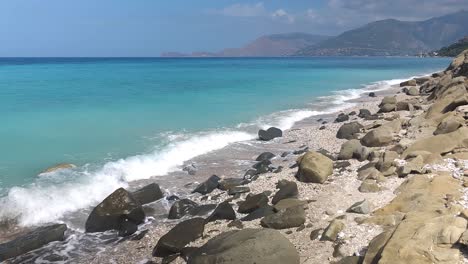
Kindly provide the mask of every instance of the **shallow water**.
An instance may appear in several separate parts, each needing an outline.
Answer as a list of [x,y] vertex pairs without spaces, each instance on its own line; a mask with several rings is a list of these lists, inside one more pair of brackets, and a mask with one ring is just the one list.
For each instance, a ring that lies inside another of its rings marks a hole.
[[[84,209],[96,204],[118,187],[127,187],[131,182],[178,171],[185,161],[238,142],[254,139],[259,128],[272,125],[287,129],[298,121],[311,116],[336,111],[349,105],[344,101],[357,97],[362,92],[386,88],[391,84],[398,83],[399,79],[441,70],[448,65],[449,59],[424,58],[267,58],[263,59],[0,59],[0,111],[1,115],[0,142],[3,151],[0,160],[0,219],[17,218],[21,226],[28,226],[53,221],[82,222]],[[62,161],[77,164],[76,169],[38,175],[42,169]],[[79,224],[71,225],[78,228]]]

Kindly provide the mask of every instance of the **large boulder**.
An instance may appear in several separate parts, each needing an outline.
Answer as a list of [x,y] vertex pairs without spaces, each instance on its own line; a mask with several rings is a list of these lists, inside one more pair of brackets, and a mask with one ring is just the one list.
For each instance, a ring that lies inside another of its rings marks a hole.
[[337,133],[336,137],[340,139],[352,139],[357,137],[357,134],[361,132],[361,129],[363,129],[363,127],[360,123],[356,122],[351,122],[349,123],[343,124],[339,129]]
[[437,135],[421,139],[415,142],[411,145],[403,152],[402,157],[405,158],[409,154],[416,151],[426,151],[434,154],[438,154],[442,155],[452,151],[456,148],[463,147],[468,147],[468,127],[462,127],[457,130],[450,133]]
[[220,203],[213,212],[205,221],[210,222],[218,220],[235,220],[236,216],[235,212],[229,202],[225,201],[225,202]]
[[354,158],[360,161],[363,161],[367,159],[370,151],[366,147],[362,146],[359,140],[353,139],[342,144],[338,157],[339,160],[345,160]]
[[187,244],[203,236],[205,221],[203,218],[193,218],[179,223],[174,227],[167,233],[160,238],[153,250],[153,256],[158,257],[164,257],[176,254],[180,252]]
[[381,105],[378,112],[381,113],[386,113],[391,112],[396,110],[396,104],[383,104],[385,105]]
[[203,195],[210,193],[215,189],[217,188],[221,179],[221,178],[215,175],[213,175],[204,182],[198,185],[192,192],[193,193],[199,193]]
[[449,115],[440,122],[433,134],[436,135],[449,133],[455,131],[465,123],[464,119],[460,117],[452,115]]
[[152,184],[147,185],[140,189],[131,193],[134,199],[143,205],[143,204],[147,204],[158,200],[164,197],[164,196],[158,184],[154,183],[150,183]]
[[296,175],[299,181],[305,182],[318,183],[324,183],[327,179],[333,172],[333,161],[327,157],[317,152],[309,151],[298,159],[299,167],[298,171]]
[[19,256],[28,252],[42,247],[51,242],[56,241],[64,241],[64,234],[68,227],[64,224],[55,224],[48,226],[40,227],[34,230],[11,241],[1,244],[0,245],[0,262],[6,261],[7,259]]
[[282,137],[283,133],[281,129],[275,127],[271,127],[266,130],[259,130],[258,133],[259,139],[264,141],[268,141],[278,137]]
[[291,207],[279,211],[274,214],[269,215],[264,217],[261,221],[261,225],[264,227],[276,229],[283,229],[287,228],[298,227],[304,224],[306,215],[303,205]]
[[129,192],[122,188],[119,188],[107,197],[98,205],[91,212],[86,222],[85,227],[86,232],[101,232],[109,230],[119,230],[122,223],[122,221],[131,222],[137,225],[142,223],[145,218],[145,214],[140,203],[137,202]]
[[195,214],[195,212],[199,206],[197,203],[189,199],[182,199],[174,202],[169,211],[168,218],[169,219],[179,219],[188,214],[193,215]]
[[223,233],[211,239],[204,245],[192,253],[188,260],[188,264],[242,264],[246,263],[265,264],[280,263],[299,264],[300,258],[293,244],[278,231],[270,229],[242,229]]
[[392,142],[394,138],[394,133],[397,133],[401,128],[401,121],[398,119],[396,119],[370,131],[361,139],[361,144],[368,147],[379,147],[384,146]]

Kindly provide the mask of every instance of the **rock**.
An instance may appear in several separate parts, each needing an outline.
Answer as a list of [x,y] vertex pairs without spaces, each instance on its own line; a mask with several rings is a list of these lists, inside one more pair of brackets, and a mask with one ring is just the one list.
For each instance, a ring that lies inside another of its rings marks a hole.
[[273,207],[269,205],[267,205],[262,207],[261,207],[250,213],[246,216],[242,218],[241,217],[241,221],[251,221],[262,218],[264,217],[275,213]]
[[268,196],[263,193],[259,193],[261,194],[251,195],[246,197],[245,201],[241,202],[239,205],[238,212],[243,214],[250,213],[254,211],[259,208],[266,206],[268,203]]
[[401,129],[401,122],[397,119],[372,130],[367,133],[361,140],[361,144],[367,147],[379,147],[384,146],[392,142],[394,138],[393,134],[397,132]]
[[417,151],[426,151],[435,154],[444,154],[452,151],[456,148],[463,147],[468,147],[468,128],[462,127],[457,130],[453,132],[445,134],[441,134],[433,136],[420,139],[415,142],[411,145],[403,152],[402,157],[404,158],[410,153]]
[[468,246],[468,231],[464,231],[462,235],[460,237],[458,241],[458,243],[464,245],[464,246]]
[[399,177],[406,177],[408,174],[413,173],[422,173],[424,164],[424,158],[421,156],[417,156],[417,157],[409,159],[404,165],[398,168],[397,173]]
[[54,225],[39,227],[28,233],[20,236],[11,241],[1,244],[0,245],[0,262],[6,261],[7,259],[19,256],[28,252],[42,247],[53,241],[64,241],[64,234],[68,227],[64,224],[54,224]]
[[306,147],[293,151],[294,156],[295,155],[300,155],[308,151],[309,149],[309,147]]
[[265,152],[261,154],[255,159],[257,161],[270,160],[276,156],[273,153],[269,152]]
[[360,186],[358,190],[363,193],[371,193],[378,192],[381,190],[378,184],[373,180],[364,180]]
[[218,189],[225,191],[226,191],[234,187],[243,185],[248,183],[248,181],[244,179],[240,178],[225,178],[221,180],[220,180],[218,185]]
[[393,151],[386,151],[381,158],[380,158],[375,167],[381,172],[385,175],[384,171],[385,173],[390,167],[394,166],[394,162],[399,156],[399,154],[397,152]]
[[231,188],[230,188],[228,192],[229,195],[233,195],[238,194],[250,192],[250,188],[246,186],[236,186]]
[[367,109],[360,109],[359,112],[358,117],[363,118],[365,118],[372,115],[370,111]]
[[183,171],[185,171],[190,175],[195,175],[197,171],[197,169],[194,163],[193,163],[189,165],[188,165],[183,168]]
[[140,189],[136,191],[131,193],[134,199],[142,205],[150,203],[158,200],[164,197],[164,196],[158,184],[154,183],[150,183],[152,184],[147,185]]
[[396,104],[396,109],[394,110],[399,111],[413,111],[414,109],[413,105],[406,101],[401,101]]
[[103,232],[109,230],[118,230],[121,224],[124,219],[131,221],[137,225],[142,223],[145,218],[145,214],[140,203],[134,199],[132,195],[123,188],[119,188],[107,197],[98,205],[94,208],[88,217],[85,226],[86,232]]
[[335,120],[335,123],[347,121],[349,120],[349,116],[347,114],[341,113],[340,113]]
[[299,181],[303,182],[320,183],[324,183],[327,179],[333,172],[333,161],[327,157],[319,153],[310,151],[298,159],[299,167],[298,171],[296,175]]
[[362,264],[363,258],[359,256],[347,256],[336,262],[333,263],[335,264]]
[[305,201],[300,200],[293,198],[288,198],[280,201],[275,205],[274,206],[275,211],[277,211],[277,212],[291,207],[302,206],[306,205],[308,203]]
[[175,202],[174,203],[169,210],[168,219],[179,219],[188,214],[193,215],[199,205],[195,202],[188,199],[182,199]]
[[213,212],[205,221],[210,222],[218,220],[234,220],[236,219],[236,215],[234,210],[230,204],[228,204],[230,203],[226,201],[221,203],[220,203]]
[[248,169],[245,173],[243,177],[244,180],[248,181],[252,181],[257,179],[258,178],[258,174],[256,169]]
[[361,132],[361,129],[363,129],[363,127],[360,123],[356,122],[351,122],[349,123],[343,124],[339,129],[337,133],[336,137],[340,139],[350,139],[357,138],[357,134]]
[[314,229],[316,230],[312,230],[310,234],[310,240],[315,240],[319,238],[320,237],[320,233],[324,230],[322,229]]
[[160,238],[153,250],[152,255],[156,257],[164,257],[176,254],[180,252],[187,244],[203,236],[205,221],[203,218],[193,218],[179,223],[174,227],[167,233]]
[[432,78],[428,76],[425,76],[421,77],[414,78],[415,82],[416,80],[417,85],[421,85],[427,82],[428,80],[429,82]]
[[282,180],[278,182],[277,187],[279,189],[276,193],[272,199],[272,204],[276,204],[277,203],[281,200],[288,198],[297,198],[298,194],[299,194],[297,186],[298,185],[294,182],[289,181],[285,180]]
[[412,79],[411,80],[405,81],[401,83],[400,82],[400,87],[409,86],[417,86],[417,84],[416,80]]
[[367,159],[368,157],[370,152],[367,148],[362,146],[359,140],[353,139],[342,144],[338,157],[339,160],[345,160],[354,158],[360,161],[368,160]]
[[338,238],[338,234],[345,228],[345,225],[343,221],[339,219],[334,219],[328,226],[324,231],[320,239],[322,241],[334,241]]
[[463,118],[458,118],[454,116],[449,116],[445,118],[439,123],[439,124],[433,134],[436,135],[450,133],[455,131],[459,128],[464,124],[464,122]]
[[363,181],[367,179],[376,180],[377,182],[381,182],[385,180],[385,178],[383,174],[378,170],[374,167],[370,167],[363,170],[360,170],[358,173],[358,179]]
[[381,106],[380,107],[378,112],[381,113],[386,113],[391,112],[396,110],[396,104],[385,104]]
[[256,163],[252,166],[256,171],[256,174],[261,174],[266,173],[270,171],[271,171],[271,169],[270,165],[272,164],[270,160],[263,160]]
[[339,170],[339,172],[342,172],[346,170],[351,164],[349,161],[336,161],[335,163],[334,161],[334,165],[333,168],[337,170]]
[[211,239],[204,245],[191,254],[187,264],[241,264],[245,263],[266,264],[278,263],[299,264],[300,258],[293,244],[278,231],[269,229],[242,229],[223,233]]
[[352,111],[347,115],[352,116],[357,114],[356,111]]
[[278,166],[274,171],[273,169],[273,173],[278,173],[282,172],[283,168],[283,166]]
[[55,165],[44,170],[39,174],[41,174],[55,172],[60,170],[71,169],[76,168],[76,165],[69,163],[61,163],[56,165]]
[[298,227],[305,223],[305,211],[302,205],[300,206],[290,207],[279,211],[274,214],[269,215],[264,217],[261,221],[261,225],[264,227],[276,229],[283,229],[287,228]]
[[213,175],[204,182],[198,185],[195,190],[192,191],[192,193],[199,193],[203,195],[210,193],[215,189],[217,188],[221,179],[217,176],[215,175]]
[[130,236],[131,235],[135,233],[138,229],[138,225],[133,222],[128,220],[129,219],[123,219],[120,224],[118,231],[118,235],[122,237]]
[[376,97],[376,94],[373,92],[371,92],[367,95],[370,97]]
[[406,93],[407,95],[412,96],[416,96],[420,94],[419,89],[416,87],[410,87]]
[[379,103],[379,107],[380,107],[386,104],[391,104],[396,105],[397,101],[396,97],[394,96],[385,96],[382,100],[380,104]]
[[282,137],[282,136],[283,133],[281,129],[275,127],[271,127],[266,130],[259,130],[258,135],[260,140],[267,141],[271,140],[278,137]]
[[363,200],[363,201],[358,202],[352,205],[347,211],[348,212],[350,212],[360,214],[366,214],[370,213],[370,206],[368,201],[367,200]]

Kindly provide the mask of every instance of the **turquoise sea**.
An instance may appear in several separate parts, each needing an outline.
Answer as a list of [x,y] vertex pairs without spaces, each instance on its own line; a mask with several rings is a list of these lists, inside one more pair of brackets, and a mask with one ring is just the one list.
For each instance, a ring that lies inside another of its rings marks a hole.
[[[125,186],[128,182],[165,174],[177,169],[187,160],[239,141],[254,139],[259,128],[276,125],[284,129],[290,128],[296,121],[315,115],[338,110],[348,105],[345,100],[355,98],[364,92],[382,89],[412,76],[427,74],[444,69],[451,60],[443,58],[330,58],[191,58],[177,59],[155,58],[0,58],[0,219],[18,218],[20,225],[30,225],[59,220],[64,214],[94,205],[119,186]],[[72,163],[78,165],[76,169],[38,175],[42,170],[57,163]]]

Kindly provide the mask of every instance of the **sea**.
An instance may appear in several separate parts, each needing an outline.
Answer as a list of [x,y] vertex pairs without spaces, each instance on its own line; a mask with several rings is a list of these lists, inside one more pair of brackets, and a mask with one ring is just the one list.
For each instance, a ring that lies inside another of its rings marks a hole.
[[[182,171],[183,166],[193,159],[239,143],[256,141],[258,129],[275,126],[285,130],[304,119],[338,111],[353,105],[349,101],[369,92],[382,90],[414,76],[421,76],[445,69],[451,60],[446,58],[385,57],[314,57],[310,58],[0,58],[0,221],[12,221],[24,228],[56,222],[66,223],[77,232],[82,232],[86,212],[119,187],[131,187],[133,182],[157,180],[163,189],[179,188],[167,176]],[[71,163],[77,167],[49,173],[41,173],[44,169],[60,163]],[[178,184],[191,182],[190,175],[179,176]]]

